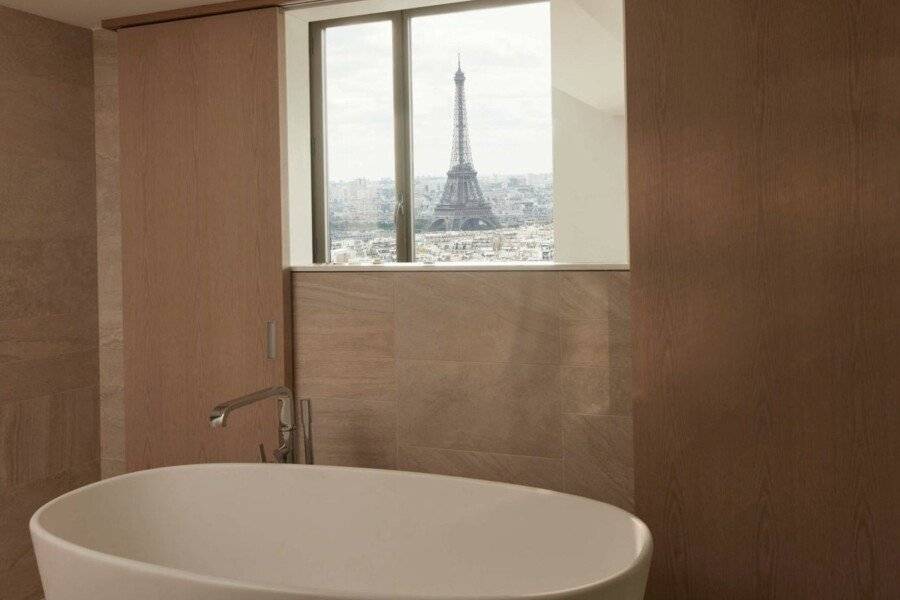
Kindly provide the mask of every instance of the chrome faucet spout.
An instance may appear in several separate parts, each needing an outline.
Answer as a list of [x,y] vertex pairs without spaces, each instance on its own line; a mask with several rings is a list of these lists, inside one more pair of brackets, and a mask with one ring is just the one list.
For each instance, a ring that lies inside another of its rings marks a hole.
[[[283,386],[276,386],[254,392],[217,405],[212,410],[209,417],[210,426],[215,428],[226,427],[229,415],[237,409],[274,397],[278,402],[279,424],[279,437],[280,445],[274,452],[275,462],[286,463],[296,463],[295,442],[296,421],[294,397],[290,389]],[[307,464],[312,464],[311,425],[309,414],[308,401],[302,400],[303,414],[303,430],[304,457]]]
[[223,410],[218,407],[215,407],[209,418],[211,427],[217,428],[226,426],[226,420],[227,412]]

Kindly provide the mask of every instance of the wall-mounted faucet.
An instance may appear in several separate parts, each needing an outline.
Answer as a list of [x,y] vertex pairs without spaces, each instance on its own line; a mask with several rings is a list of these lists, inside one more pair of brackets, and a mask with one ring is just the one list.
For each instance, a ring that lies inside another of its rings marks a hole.
[[[209,419],[211,427],[226,427],[229,414],[237,409],[271,398],[276,398],[278,402],[279,422],[279,433],[280,445],[273,453],[274,461],[280,463],[296,463],[295,444],[296,419],[293,393],[289,388],[282,386],[276,386],[254,392],[250,394],[216,405],[211,412]],[[313,464],[313,456],[310,405],[309,399],[300,399],[300,419],[303,438],[304,460],[305,464]]]

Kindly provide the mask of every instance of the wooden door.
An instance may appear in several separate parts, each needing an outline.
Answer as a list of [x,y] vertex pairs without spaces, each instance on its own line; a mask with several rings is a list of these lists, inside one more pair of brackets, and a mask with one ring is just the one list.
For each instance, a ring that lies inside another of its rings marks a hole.
[[[281,141],[280,127],[282,14],[274,8],[128,28],[118,31],[120,96],[126,456],[128,470],[194,462],[258,460],[258,444],[264,441],[270,450],[276,436],[274,401],[237,412],[223,431],[208,426],[208,412],[217,402],[286,381],[284,331]],[[266,321],[275,321],[280,342],[276,359],[267,358]]]
[[900,225],[900,2],[885,0],[859,3],[791,1],[731,2],[628,0],[626,6],[629,168],[634,353],[636,508],[652,530],[655,547],[647,600],[900,599]]

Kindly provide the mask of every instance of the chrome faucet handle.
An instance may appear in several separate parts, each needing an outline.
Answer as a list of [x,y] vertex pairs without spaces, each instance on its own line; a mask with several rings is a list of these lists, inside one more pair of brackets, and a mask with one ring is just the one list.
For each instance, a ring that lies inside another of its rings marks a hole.
[[[230,413],[243,407],[274,397],[278,401],[279,433],[280,446],[275,453],[276,461],[284,463],[295,463],[295,410],[293,393],[285,386],[276,386],[248,394],[217,405],[213,408],[209,417],[210,427],[226,427]],[[261,449],[263,457],[266,453]]]
[[279,463],[288,463],[288,457],[292,455],[292,452],[283,444],[277,448],[273,452],[273,456],[274,462]]
[[300,418],[300,423],[302,434],[305,464],[314,464],[312,428],[311,402],[310,398],[301,398],[299,402]]
[[263,463],[267,463],[267,460],[265,452],[265,447],[263,443],[259,443],[260,462]]

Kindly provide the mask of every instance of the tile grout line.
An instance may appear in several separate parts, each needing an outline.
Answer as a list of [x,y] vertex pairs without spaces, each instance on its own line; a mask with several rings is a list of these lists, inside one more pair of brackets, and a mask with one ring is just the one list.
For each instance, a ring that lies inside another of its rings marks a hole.
[[531,362],[462,360],[442,359],[399,357],[391,355],[367,355],[351,356],[355,351],[347,351],[348,356],[338,356],[336,351],[334,356],[326,356],[320,360],[301,357],[297,362],[303,364],[308,364],[320,362],[334,362],[338,361],[351,362],[386,360],[413,362],[428,362],[462,364],[495,365],[509,365],[537,367],[581,368],[602,369],[610,369],[609,364],[587,363],[563,363],[555,362],[539,363]]
[[[409,358],[397,357],[397,307],[399,303],[399,287],[396,276],[390,279],[392,287],[391,300],[392,310],[388,311],[392,317],[392,351],[390,356],[345,356],[328,358],[324,360],[308,359],[297,361],[301,364],[323,362],[335,364],[352,361],[384,361],[391,360],[396,380],[397,367],[404,360],[413,363],[430,363],[464,365],[480,364],[485,365],[513,365],[525,367],[551,367],[560,372],[565,368],[588,369],[603,369],[608,379],[610,375],[611,364],[585,363],[566,364],[562,362],[562,324],[567,321],[602,321],[603,317],[564,317],[560,314],[555,315],[557,339],[559,358],[554,361],[540,363],[509,361],[485,361]],[[436,447],[413,444],[402,444],[400,428],[401,408],[401,400],[398,394],[394,401],[396,406],[395,425],[395,449],[397,456],[397,466],[399,467],[401,447],[418,448],[457,453],[489,454],[503,456],[542,459],[561,462],[564,470],[561,478],[565,486],[566,446],[564,416],[571,415],[590,417],[613,417],[630,418],[629,414],[601,413],[567,412],[560,401],[556,411],[560,419],[560,437],[562,444],[561,455],[555,458],[522,454],[515,454],[478,450]],[[561,302],[562,286],[561,279],[563,274],[557,273],[553,275],[557,279],[556,296]],[[608,336],[609,308],[607,304],[606,332]],[[347,310],[346,315],[358,314],[363,311]],[[607,346],[607,356],[611,349]],[[373,314],[371,310],[364,313]],[[374,314],[386,314],[382,312]]]
[[16,365],[27,362],[38,361],[42,361],[63,358],[67,358],[78,355],[84,354],[99,353],[100,345],[98,344],[97,346],[93,346],[89,349],[67,352],[41,357],[18,359],[12,361],[0,363],[0,368],[12,365]]
[[18,321],[37,320],[44,320],[70,316],[74,317],[81,316],[87,313],[93,313],[92,309],[85,311],[66,311],[54,312],[29,316],[4,319],[0,319],[0,325]]
[[392,347],[392,356],[395,396],[394,400],[395,404],[395,469],[399,471],[401,466],[400,449],[400,430],[401,406],[399,390],[397,362],[396,354],[397,324],[398,286],[396,277],[391,277],[393,308]]
[[[566,472],[566,455],[565,414],[562,404],[562,400],[560,400],[560,414],[559,419],[561,450],[561,457],[560,466],[561,470],[560,477],[561,487],[563,491],[568,491]],[[558,355],[561,363],[563,356],[563,335],[562,330],[563,318],[562,314],[563,306],[563,296],[562,292],[563,280],[563,276],[561,274],[557,276],[557,293],[558,303],[557,326],[557,336],[559,347]],[[560,364],[560,377],[562,374],[562,364]]]
[[84,385],[49,391],[38,395],[20,397],[13,399],[5,399],[0,395],[0,407],[15,405],[24,402],[30,402],[41,398],[52,397],[57,395],[83,391],[96,388],[98,407],[100,402],[100,386],[98,382],[97,384]]
[[432,362],[462,364],[497,365],[514,365],[519,366],[542,367],[579,368],[587,368],[608,369],[609,365],[598,364],[594,363],[567,363],[551,362],[543,363],[525,362],[503,361],[488,361],[439,359],[419,358],[397,357],[396,361],[419,362]]
[[486,454],[505,457],[533,459],[545,461],[562,462],[562,454],[558,457],[553,457],[541,456],[503,452],[480,450],[449,448],[434,446],[427,446],[419,444],[403,444],[404,447],[426,450],[433,450],[469,454]]

